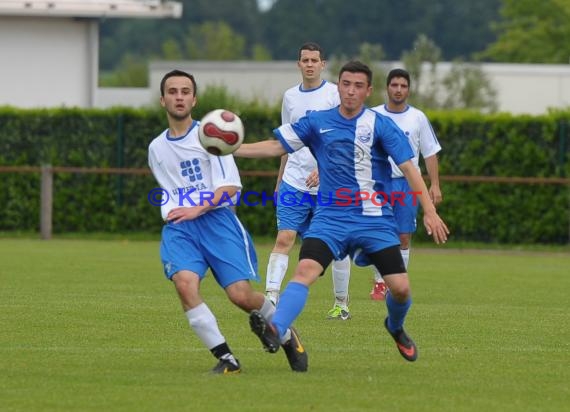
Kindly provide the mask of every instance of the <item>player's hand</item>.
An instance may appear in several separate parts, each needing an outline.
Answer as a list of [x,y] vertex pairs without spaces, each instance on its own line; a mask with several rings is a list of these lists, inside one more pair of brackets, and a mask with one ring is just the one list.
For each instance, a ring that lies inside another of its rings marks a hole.
[[319,185],[319,176],[317,168],[310,173],[305,182],[305,183],[308,189],[309,188],[315,187]]
[[425,214],[423,219],[426,230],[428,234],[433,237],[434,241],[438,244],[445,243],[450,232],[446,225],[436,212],[432,212],[434,213]]
[[186,220],[192,220],[196,218],[204,213],[203,207],[199,206],[192,207],[181,207],[175,208],[170,211],[167,216],[167,220],[172,222],[176,224]]
[[433,204],[436,206],[440,203],[442,202],[442,194],[440,188],[436,185],[432,185],[429,189],[429,195],[431,199]]

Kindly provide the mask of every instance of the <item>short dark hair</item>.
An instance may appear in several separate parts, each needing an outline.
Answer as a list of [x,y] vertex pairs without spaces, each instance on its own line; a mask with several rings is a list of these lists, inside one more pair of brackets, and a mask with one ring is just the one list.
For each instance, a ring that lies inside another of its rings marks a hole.
[[404,78],[406,79],[408,83],[408,87],[412,86],[411,85],[410,77],[409,73],[405,70],[400,68],[397,68],[392,70],[388,73],[386,82],[386,86],[390,85],[392,79],[398,77]]
[[166,80],[171,77],[186,77],[191,80],[191,81],[193,85],[193,92],[194,96],[196,96],[197,90],[197,85],[195,79],[193,75],[188,73],[181,70],[177,70],[175,69],[165,74],[162,79],[160,85],[160,90],[161,96],[164,96],[165,89],[164,91]]
[[301,58],[301,54],[303,50],[316,51],[320,52],[320,56],[321,60],[325,60],[324,51],[320,45],[314,42],[306,42],[299,48],[298,53],[298,60],[302,59]]
[[351,60],[342,66],[339,73],[339,80],[344,72],[357,73],[364,73],[367,77],[368,85],[372,85],[372,70],[365,64],[357,60]]

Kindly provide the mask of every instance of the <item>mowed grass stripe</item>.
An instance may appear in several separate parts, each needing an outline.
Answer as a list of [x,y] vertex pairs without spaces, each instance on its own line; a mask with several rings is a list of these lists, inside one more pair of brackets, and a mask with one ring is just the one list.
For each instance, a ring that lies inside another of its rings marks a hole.
[[[171,285],[163,278],[156,241],[86,240],[62,240],[0,239],[0,410],[5,411],[155,411],[164,410],[175,411],[342,411],[388,410],[397,411],[566,411],[569,398],[569,279],[570,256],[562,253],[539,253],[438,250],[417,248],[412,252],[410,271],[414,301],[406,326],[419,346],[419,361],[409,364],[401,358],[382,324],[386,311],[384,303],[370,301],[371,271],[353,266],[350,291],[352,319],[346,322],[325,320],[326,313],[333,303],[330,271],[312,287],[305,310],[296,323],[311,358],[308,374],[292,374],[282,352],[272,355],[264,353],[257,338],[250,332],[246,314],[231,305],[210,276],[203,282],[202,293],[215,314],[232,349],[243,364],[243,374],[230,377],[211,376],[208,371],[216,362],[190,330]],[[272,243],[257,243],[262,276]],[[291,253],[290,272],[294,269],[297,253]],[[255,289],[262,290],[264,284],[255,284]]]

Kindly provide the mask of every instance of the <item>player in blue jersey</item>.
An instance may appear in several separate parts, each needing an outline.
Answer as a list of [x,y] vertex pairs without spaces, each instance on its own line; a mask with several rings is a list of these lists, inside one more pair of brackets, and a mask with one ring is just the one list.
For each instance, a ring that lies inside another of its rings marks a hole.
[[[437,153],[442,149],[428,119],[423,112],[407,103],[411,83],[409,73],[401,68],[390,70],[386,80],[388,102],[384,104],[372,108],[372,109],[392,119],[396,124],[406,135],[414,152],[414,157],[412,161],[419,172],[419,155],[423,156],[430,182],[429,194],[432,201],[436,206],[443,200],[439,184],[439,177]],[[389,158],[392,169],[392,179],[393,192],[405,194],[401,202],[395,202],[393,207],[400,238],[400,249],[406,268],[408,267],[412,234],[417,230],[416,218],[419,205],[410,193],[410,188],[403,174],[391,158]],[[372,300],[384,300],[388,289],[380,273],[373,265],[374,273],[374,285],[370,294]],[[333,285],[340,284],[341,290],[349,281],[338,282],[337,278],[333,276]]]
[[392,157],[404,174],[424,211],[423,222],[429,235],[438,243],[446,242],[449,231],[437,213],[421,176],[411,161],[414,155],[407,138],[392,120],[365,107],[364,102],[371,92],[372,73],[369,67],[359,61],[350,61],[341,68],[338,86],[341,102],[337,108],[310,113],[295,123],[283,125],[274,131],[278,139],[242,145],[236,153],[244,157],[272,157],[295,151],[305,146],[310,148],[317,161],[319,174],[321,199],[301,246],[299,261],[293,277],[282,294],[273,319],[269,321],[258,311],[254,310],[250,315],[250,326],[268,352],[278,352],[280,338],[302,311],[308,297],[309,288],[324,272],[333,259],[342,259],[349,253],[359,267],[374,264],[383,276],[390,290],[386,298],[388,314],[383,324],[395,342],[400,353],[407,361],[414,361],[417,357],[417,346],[404,330],[404,321],[411,304],[410,283],[399,248],[398,232],[391,205],[395,199],[391,197],[391,170],[388,156]]
[[[196,103],[197,86],[194,77],[186,72],[175,70],[164,75],[160,86],[162,107],[166,110],[169,127],[150,143],[148,157],[150,168],[162,191],[161,213],[165,223],[162,232],[160,253],[165,275],[173,283],[190,326],[202,342],[219,361],[212,371],[219,374],[239,373],[241,369],[239,361],[235,358],[219,328],[215,317],[200,294],[200,284],[209,269],[232,303],[248,313],[254,310],[267,320],[271,319],[276,307],[263,294],[252,289],[250,280],[260,281],[257,272],[257,259],[251,238],[229,206],[235,204],[237,191],[242,187],[238,170],[232,155],[218,157],[210,154],[200,145],[197,132],[199,123],[191,118],[191,112]],[[307,354],[303,351],[294,329],[290,328],[281,336],[282,344],[292,369],[298,371],[307,371]]]
[[[276,187],[279,200],[294,197],[296,202],[278,201],[276,208],[278,235],[268,261],[266,281],[266,295],[276,304],[278,300],[282,283],[288,267],[289,255],[298,233],[303,238],[315,209],[318,189],[318,177],[316,161],[308,148],[305,147],[295,152],[282,156]],[[325,58],[323,49],[317,43],[309,42],[302,45],[299,50],[297,64],[301,72],[302,82],[286,91],[283,97],[281,116],[282,124],[293,123],[311,111],[328,109],[338,106],[340,102],[337,86],[321,78],[321,74],[325,67]],[[348,284],[350,276],[350,260],[347,256],[344,260],[332,262],[332,272],[337,292],[334,307],[328,314],[328,319],[350,319],[348,304]],[[312,202],[303,200],[310,196]]]

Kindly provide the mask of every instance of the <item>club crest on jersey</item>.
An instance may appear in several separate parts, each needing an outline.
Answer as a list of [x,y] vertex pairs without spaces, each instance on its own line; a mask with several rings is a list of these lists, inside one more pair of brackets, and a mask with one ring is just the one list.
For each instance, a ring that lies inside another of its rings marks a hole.
[[357,139],[363,143],[367,143],[371,140],[372,136],[372,131],[368,126],[364,125],[359,125],[356,130],[356,135]]

